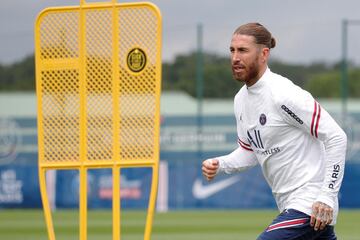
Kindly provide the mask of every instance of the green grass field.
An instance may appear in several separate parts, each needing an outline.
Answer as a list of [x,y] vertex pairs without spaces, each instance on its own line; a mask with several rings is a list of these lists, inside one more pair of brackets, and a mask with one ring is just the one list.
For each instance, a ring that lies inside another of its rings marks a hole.
[[[267,226],[277,213],[276,211],[268,210],[241,210],[207,211],[195,210],[193,211],[175,211],[167,213],[157,213],[154,219],[152,239],[157,240],[236,240],[245,240],[256,239],[256,236]],[[10,210],[0,209],[0,240],[43,240],[47,239],[45,223],[42,210]],[[89,211],[88,220],[88,240],[112,240],[111,214],[110,211],[102,211]],[[54,212],[54,222],[57,240],[66,240],[79,239],[78,234],[78,211],[64,210]],[[360,210],[342,210],[340,213],[336,230],[339,240],[360,240]],[[143,230],[145,219],[145,213],[142,211],[124,211],[121,216],[122,226],[121,228],[122,234],[121,240],[128,240],[143,239]]]

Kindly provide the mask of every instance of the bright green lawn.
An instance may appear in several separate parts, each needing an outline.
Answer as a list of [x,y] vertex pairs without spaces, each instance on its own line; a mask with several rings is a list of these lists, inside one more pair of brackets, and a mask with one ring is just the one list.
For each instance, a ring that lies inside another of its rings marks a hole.
[[[256,239],[256,237],[271,221],[276,216],[277,212],[269,210],[241,210],[207,211],[196,210],[192,211],[175,211],[167,213],[156,213],[154,221],[152,239],[157,240],[244,240]],[[0,209],[0,240],[43,240],[47,239],[46,230],[43,214],[41,210],[10,210]],[[57,240],[67,240],[78,239],[78,212],[69,210],[67,211],[62,210],[54,212],[54,222]],[[336,230],[339,240],[360,240],[360,210],[342,210],[338,219]],[[88,218],[88,240],[111,240],[111,213],[108,211],[90,211]],[[128,240],[143,239],[143,227],[145,220],[145,213],[138,211],[124,211],[122,215],[122,240]]]

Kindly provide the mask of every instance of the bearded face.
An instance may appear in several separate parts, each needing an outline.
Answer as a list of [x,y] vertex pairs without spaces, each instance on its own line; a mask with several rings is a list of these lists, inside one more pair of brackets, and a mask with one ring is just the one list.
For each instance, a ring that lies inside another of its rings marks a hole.
[[251,80],[255,78],[259,75],[259,71],[258,56],[256,59],[247,63],[236,62],[236,61],[232,63],[232,71],[234,79],[238,80],[239,81],[247,83],[247,82],[251,82]]
[[249,86],[253,85],[260,77],[261,71],[263,67],[262,63],[260,59],[261,55],[261,49],[258,44],[256,44],[253,36],[235,34],[232,39],[230,48],[231,56],[232,71],[234,79],[239,81],[244,82]]

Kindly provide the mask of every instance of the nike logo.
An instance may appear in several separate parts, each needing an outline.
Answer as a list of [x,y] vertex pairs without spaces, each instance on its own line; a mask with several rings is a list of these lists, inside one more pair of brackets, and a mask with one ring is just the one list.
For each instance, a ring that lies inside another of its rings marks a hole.
[[239,181],[241,177],[239,176],[235,176],[207,185],[203,185],[201,179],[196,179],[193,185],[193,189],[192,190],[193,194],[196,199],[205,199],[221,191]]

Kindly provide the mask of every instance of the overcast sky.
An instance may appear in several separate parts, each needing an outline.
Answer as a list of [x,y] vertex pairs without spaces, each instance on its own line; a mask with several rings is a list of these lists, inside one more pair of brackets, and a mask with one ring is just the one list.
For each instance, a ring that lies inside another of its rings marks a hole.
[[[154,0],[150,2],[157,4],[163,14],[163,60],[171,60],[177,54],[191,51],[196,48],[196,25],[202,22],[204,29],[204,46],[205,50],[224,55],[228,54],[229,44],[231,35],[235,28],[244,23],[257,21],[265,25],[277,40],[277,46],[272,52],[273,57],[293,63],[309,63],[317,61],[325,61],[331,63],[341,60],[341,19],[360,19],[360,0],[222,0]],[[80,0],[1,0],[0,11],[0,63],[6,64],[15,62],[27,55],[32,54],[34,49],[33,32],[34,24],[37,14],[46,7],[65,5],[77,5]],[[350,25],[349,30],[349,58],[360,65],[360,25]]]

